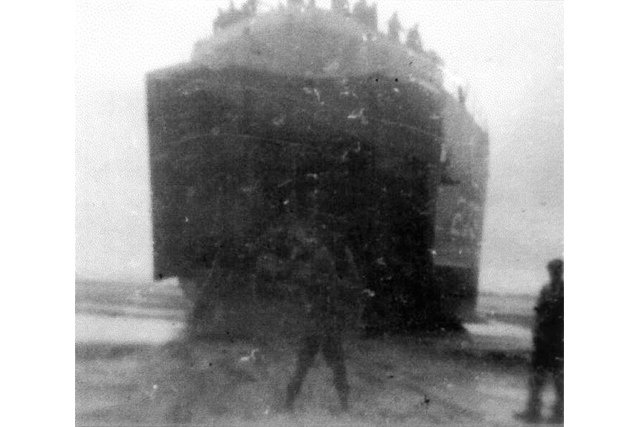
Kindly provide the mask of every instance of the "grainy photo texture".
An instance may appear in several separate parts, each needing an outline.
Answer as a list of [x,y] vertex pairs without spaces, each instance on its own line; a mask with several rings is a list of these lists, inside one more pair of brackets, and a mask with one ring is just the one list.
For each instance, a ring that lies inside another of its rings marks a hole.
[[564,423],[563,156],[563,6],[561,2],[274,0],[188,0],[160,1],[107,0],[77,2],[76,155],[76,425],[225,425],[513,425]]

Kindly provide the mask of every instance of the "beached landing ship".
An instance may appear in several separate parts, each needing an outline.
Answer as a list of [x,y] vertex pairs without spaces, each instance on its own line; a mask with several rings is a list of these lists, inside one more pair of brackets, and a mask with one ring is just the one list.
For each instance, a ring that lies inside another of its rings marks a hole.
[[477,292],[477,275],[487,174],[488,136],[465,110],[464,103],[444,90],[439,60],[434,53],[412,50],[347,14],[312,8],[290,7],[258,15],[251,8],[217,19],[214,36],[196,43],[190,62],[149,73],[147,77],[155,278],[178,277],[188,296],[195,302],[194,320],[211,324],[209,312],[227,312],[226,333],[236,324],[238,333],[254,330],[256,325],[283,325],[284,319],[295,319],[296,314],[283,306],[290,300],[295,308],[296,291],[287,282],[287,228],[295,218],[311,219],[328,234],[352,248],[369,296],[358,321],[369,333],[459,327],[461,318],[473,314]]

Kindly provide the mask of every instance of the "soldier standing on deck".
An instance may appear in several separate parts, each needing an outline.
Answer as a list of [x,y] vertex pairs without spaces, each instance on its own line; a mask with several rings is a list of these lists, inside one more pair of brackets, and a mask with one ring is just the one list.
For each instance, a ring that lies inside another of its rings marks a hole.
[[516,414],[517,418],[527,422],[538,422],[541,418],[541,393],[547,377],[552,376],[556,391],[556,400],[551,422],[563,422],[564,364],[564,291],[563,262],[560,258],[550,261],[547,267],[549,272],[551,281],[542,290],[535,308],[536,314],[536,320],[533,337],[534,347],[532,358],[531,375],[529,381],[529,398],[527,410]]
[[[325,360],[333,372],[333,378],[343,412],[348,410],[348,396],[349,392],[342,339],[350,303],[356,301],[358,287],[360,282],[352,254],[349,249],[343,246],[341,250],[331,251],[321,240],[315,228],[309,226],[295,227],[293,232],[295,244],[291,257],[294,264],[293,276],[303,289],[306,305],[307,323],[298,353],[296,370],[287,388],[285,406],[285,411],[291,411],[305,377],[317,353],[321,350]],[[328,243],[332,247],[339,247],[339,245]]]

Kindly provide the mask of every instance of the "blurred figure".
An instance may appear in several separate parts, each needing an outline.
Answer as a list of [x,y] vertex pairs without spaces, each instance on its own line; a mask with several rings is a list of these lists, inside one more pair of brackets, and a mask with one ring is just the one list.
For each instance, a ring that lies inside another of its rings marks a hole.
[[463,105],[464,107],[466,100],[466,91],[460,86],[459,85],[457,89],[458,91],[458,97],[459,103]]
[[377,5],[368,6],[365,0],[360,0],[354,4],[352,14],[353,18],[360,22],[373,31],[377,31]]
[[563,260],[556,259],[549,262],[547,267],[550,275],[550,282],[542,290],[535,308],[536,318],[533,339],[534,348],[532,358],[531,374],[529,381],[529,398],[526,410],[516,414],[516,417],[524,421],[533,423],[541,420],[541,393],[548,377],[552,378],[555,386],[556,394],[556,399],[551,422],[563,423],[564,363],[564,293]]
[[388,36],[391,41],[399,43],[400,41],[400,32],[402,28],[398,16],[397,12],[394,12],[391,18],[388,22]]
[[349,11],[349,4],[348,0],[331,0],[331,9],[335,12],[339,13],[345,16],[348,16],[350,12]]
[[424,53],[424,49],[422,43],[421,36],[418,28],[418,24],[415,24],[407,33],[405,45],[410,49],[418,53]]
[[293,8],[302,9],[304,6],[304,1],[302,0],[287,0],[287,2],[288,6]]
[[[349,392],[342,339],[350,303],[354,301],[358,293],[354,284],[359,284],[359,279],[351,251],[345,247],[335,256],[320,239],[316,231],[310,227],[298,227],[293,231],[295,244],[291,256],[294,265],[293,276],[303,289],[306,305],[307,322],[297,358],[297,366],[286,392],[285,411],[291,411],[304,379],[318,352],[322,351],[325,360],[333,372],[333,378],[342,411],[348,411],[348,396]],[[340,247],[338,245],[328,242],[331,247]]]

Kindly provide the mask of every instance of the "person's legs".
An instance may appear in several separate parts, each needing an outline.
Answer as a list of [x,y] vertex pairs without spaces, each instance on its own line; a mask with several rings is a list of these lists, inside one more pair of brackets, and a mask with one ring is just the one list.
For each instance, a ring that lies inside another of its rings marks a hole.
[[553,371],[553,376],[554,384],[556,392],[556,399],[553,414],[553,418],[555,421],[562,422],[564,417],[564,373],[562,368]]
[[546,374],[544,370],[538,368],[534,368],[529,380],[529,391],[530,391],[528,407],[529,411],[539,417],[541,410],[541,395],[545,380]]
[[541,395],[545,380],[546,374],[546,370],[534,366],[531,371],[528,383],[529,393],[527,407],[524,412],[517,413],[516,416],[521,419],[527,421],[534,422],[539,420],[541,416]]
[[349,389],[344,358],[341,335],[337,333],[326,335],[323,341],[323,355],[327,363],[332,369],[334,377],[334,384],[336,388],[343,412],[348,410],[348,399]]
[[297,365],[296,370],[287,388],[285,407],[286,410],[291,410],[295,399],[300,390],[303,381],[308,371],[312,364],[321,344],[321,337],[317,335],[308,335],[303,338],[301,347],[298,354]]

